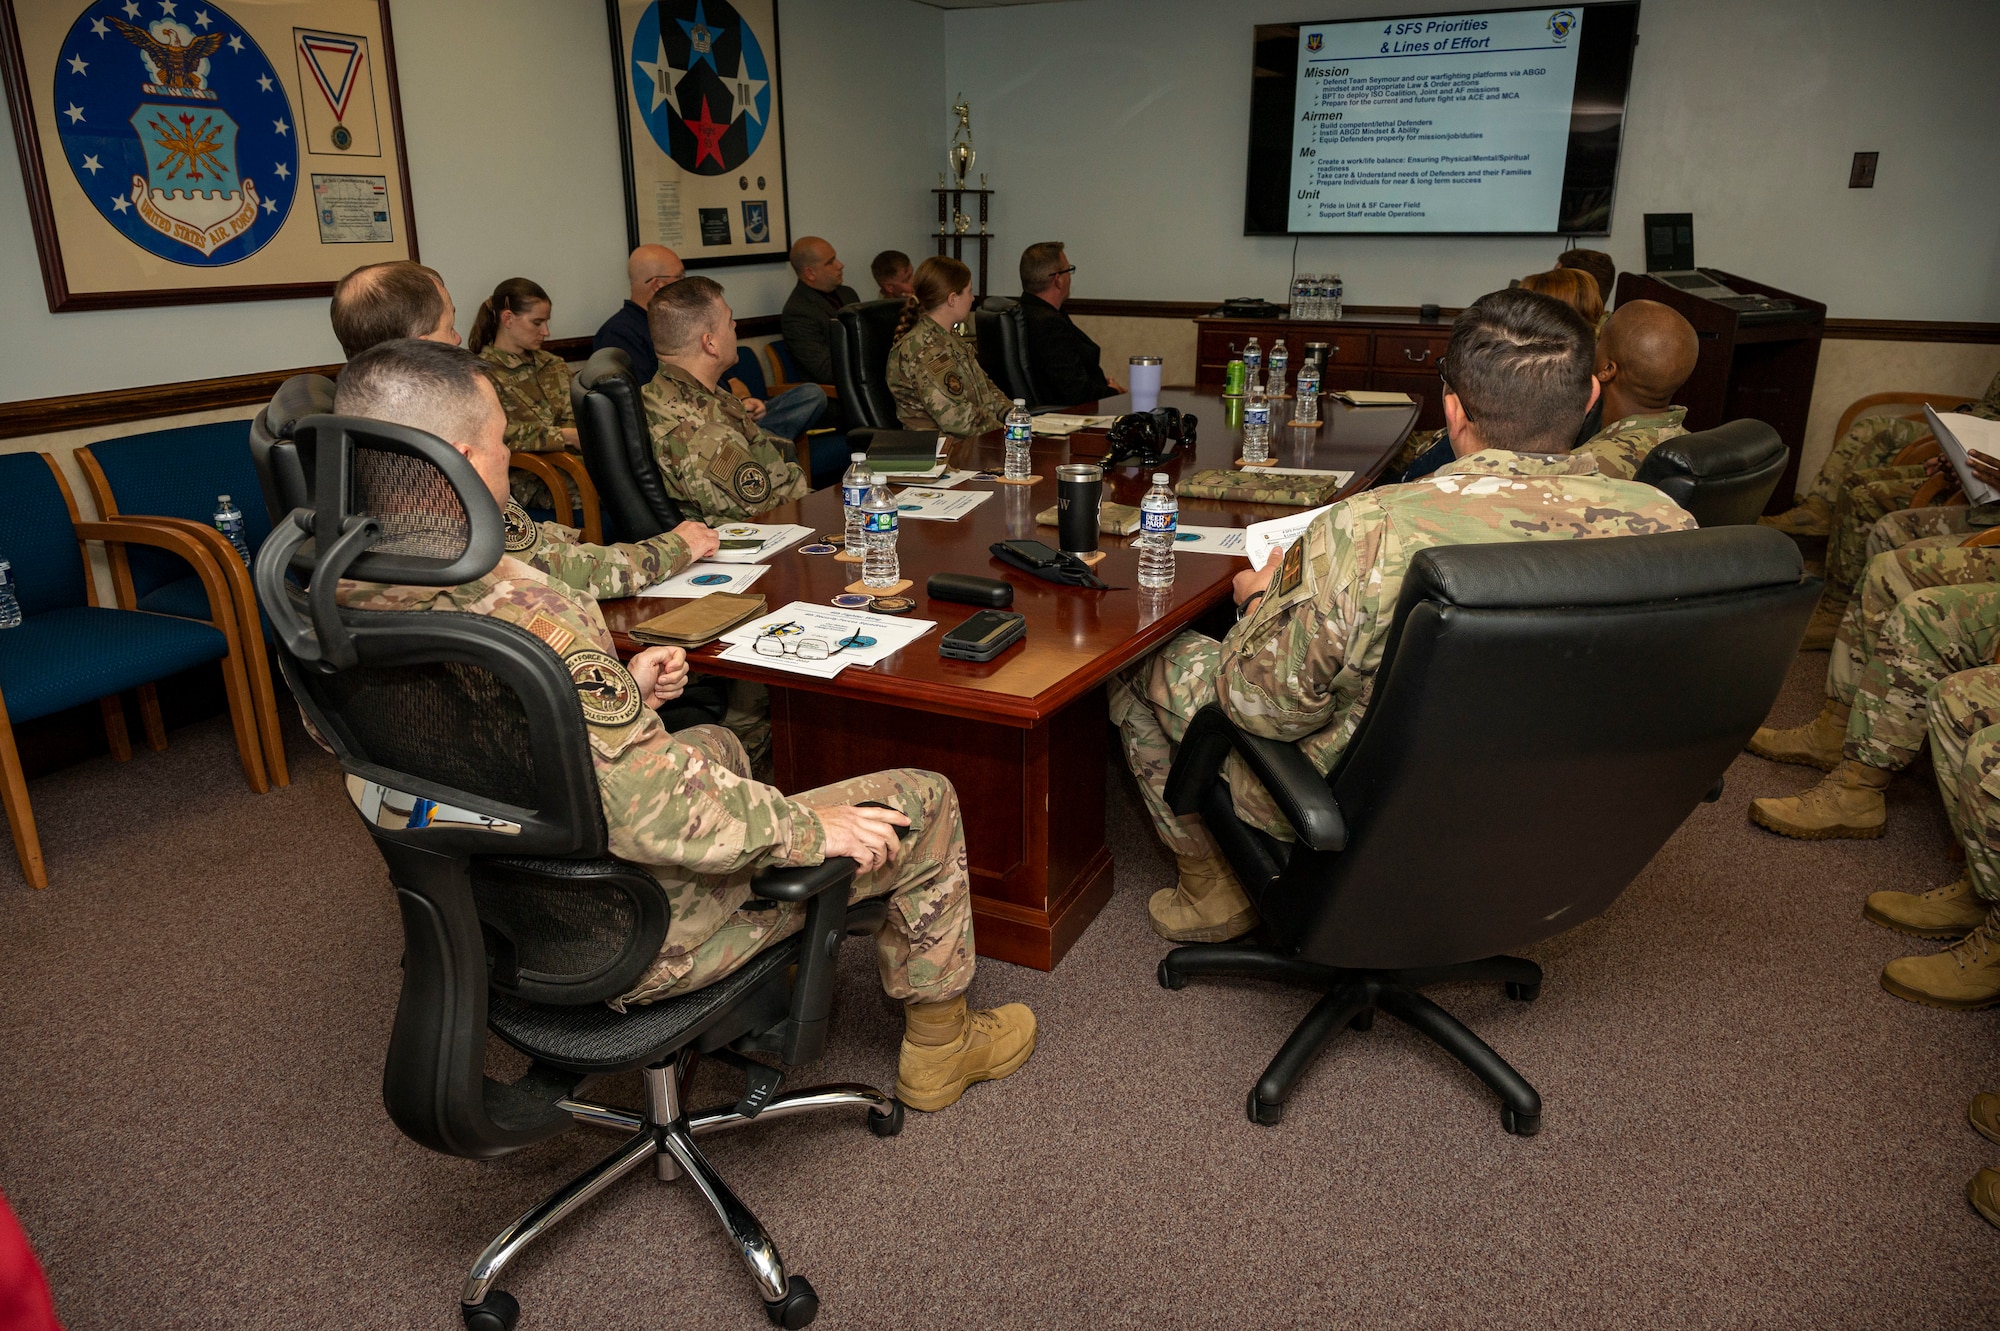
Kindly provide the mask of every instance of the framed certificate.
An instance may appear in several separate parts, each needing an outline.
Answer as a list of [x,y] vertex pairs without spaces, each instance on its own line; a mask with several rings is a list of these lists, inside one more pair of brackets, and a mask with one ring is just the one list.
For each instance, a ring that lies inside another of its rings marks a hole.
[[607,0],[623,163],[629,245],[662,244],[674,250],[689,268],[769,261],[785,257],[790,244],[776,0]]
[[387,0],[293,0],[285,5],[226,0],[0,0],[0,55],[50,310],[64,311],[328,295],[339,277],[363,263],[417,257]]

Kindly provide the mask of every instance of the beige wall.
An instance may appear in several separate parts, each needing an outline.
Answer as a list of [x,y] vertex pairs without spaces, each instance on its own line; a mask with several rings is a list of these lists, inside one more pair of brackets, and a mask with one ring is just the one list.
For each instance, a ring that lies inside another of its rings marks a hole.
[[1102,367],[1108,377],[1125,385],[1129,357],[1136,355],[1161,355],[1164,359],[1162,385],[1191,386],[1195,380],[1197,348],[1196,325],[1192,319],[1169,319],[1091,316],[1075,316],[1074,323],[1102,347]]
[[1894,390],[1933,390],[1963,393],[1967,399],[1979,398],[2000,370],[2000,344],[1885,342],[1831,339],[1823,341],[1800,470],[1802,487],[1810,481],[1833,444],[1832,432],[1847,407],[1862,396]]

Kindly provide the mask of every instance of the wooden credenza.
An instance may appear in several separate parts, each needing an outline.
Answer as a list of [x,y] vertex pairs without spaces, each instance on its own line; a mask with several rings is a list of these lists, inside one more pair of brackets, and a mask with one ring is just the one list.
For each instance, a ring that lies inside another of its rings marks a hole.
[[1309,342],[1324,342],[1329,346],[1322,390],[1353,389],[1408,392],[1423,403],[1417,424],[1419,430],[1444,427],[1437,364],[1444,354],[1452,326],[1447,318],[1427,320],[1411,314],[1356,314],[1337,321],[1293,321],[1287,318],[1249,319],[1197,316],[1197,387],[1221,388],[1229,360],[1240,358],[1242,348],[1253,335],[1267,355],[1276,338],[1284,338],[1295,371]]

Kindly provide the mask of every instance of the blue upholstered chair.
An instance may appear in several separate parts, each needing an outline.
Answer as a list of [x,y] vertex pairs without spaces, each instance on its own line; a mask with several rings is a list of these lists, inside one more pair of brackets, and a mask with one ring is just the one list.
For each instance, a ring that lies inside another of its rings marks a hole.
[[[843,434],[831,427],[821,427],[806,431],[809,479],[814,489],[837,482],[839,473],[844,470],[848,460],[848,447]],[[734,391],[738,383],[753,397],[765,400],[797,384],[767,385],[761,358],[756,349],[748,346],[739,346],[736,365],[725,378],[725,386]],[[835,396],[829,388],[829,397]]]
[[[88,445],[75,454],[99,513],[106,518],[167,525],[207,547],[231,592],[228,606],[211,607],[200,576],[182,558],[156,548],[111,546],[110,563],[119,607],[216,622],[219,614],[234,615],[243,641],[244,665],[256,711],[265,764],[273,785],[286,786],[289,779],[267,649],[271,631],[257,608],[247,569],[212,523],[217,497],[228,493],[245,516],[245,536],[253,559],[271,530],[249,445],[248,420],[151,431]],[[143,722],[156,743],[160,725],[155,690],[147,684],[138,690]]]
[[[0,456],[0,556],[10,560],[24,619],[18,627],[0,630],[0,794],[24,874],[31,886],[45,887],[47,877],[11,727],[95,700],[100,702],[109,745],[120,762],[132,755],[119,694],[206,662],[221,662],[239,754],[249,785],[260,794],[268,788],[232,594],[209,546],[174,526],[121,519],[98,522],[79,521],[73,497],[50,455],[24,452]],[[85,541],[171,552],[194,572],[206,606],[231,606],[215,623],[156,612],[101,607],[84,552]],[[153,748],[164,748],[164,733],[148,727]],[[243,493],[257,508],[255,480]]]

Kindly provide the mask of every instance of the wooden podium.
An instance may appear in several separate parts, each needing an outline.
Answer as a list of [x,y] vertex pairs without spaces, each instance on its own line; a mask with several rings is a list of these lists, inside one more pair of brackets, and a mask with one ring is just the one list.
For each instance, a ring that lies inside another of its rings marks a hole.
[[1699,349],[1696,369],[1672,400],[1688,408],[1685,424],[1690,431],[1710,429],[1732,419],[1755,418],[1773,426],[1788,449],[1790,459],[1765,511],[1778,514],[1793,506],[1806,422],[1814,385],[1826,311],[1825,304],[1714,269],[1701,269],[1739,294],[1792,302],[1794,310],[1743,311],[1681,290],[1644,273],[1623,272],[1616,283],[1616,302],[1647,298],[1669,306],[1686,317],[1698,333]]

